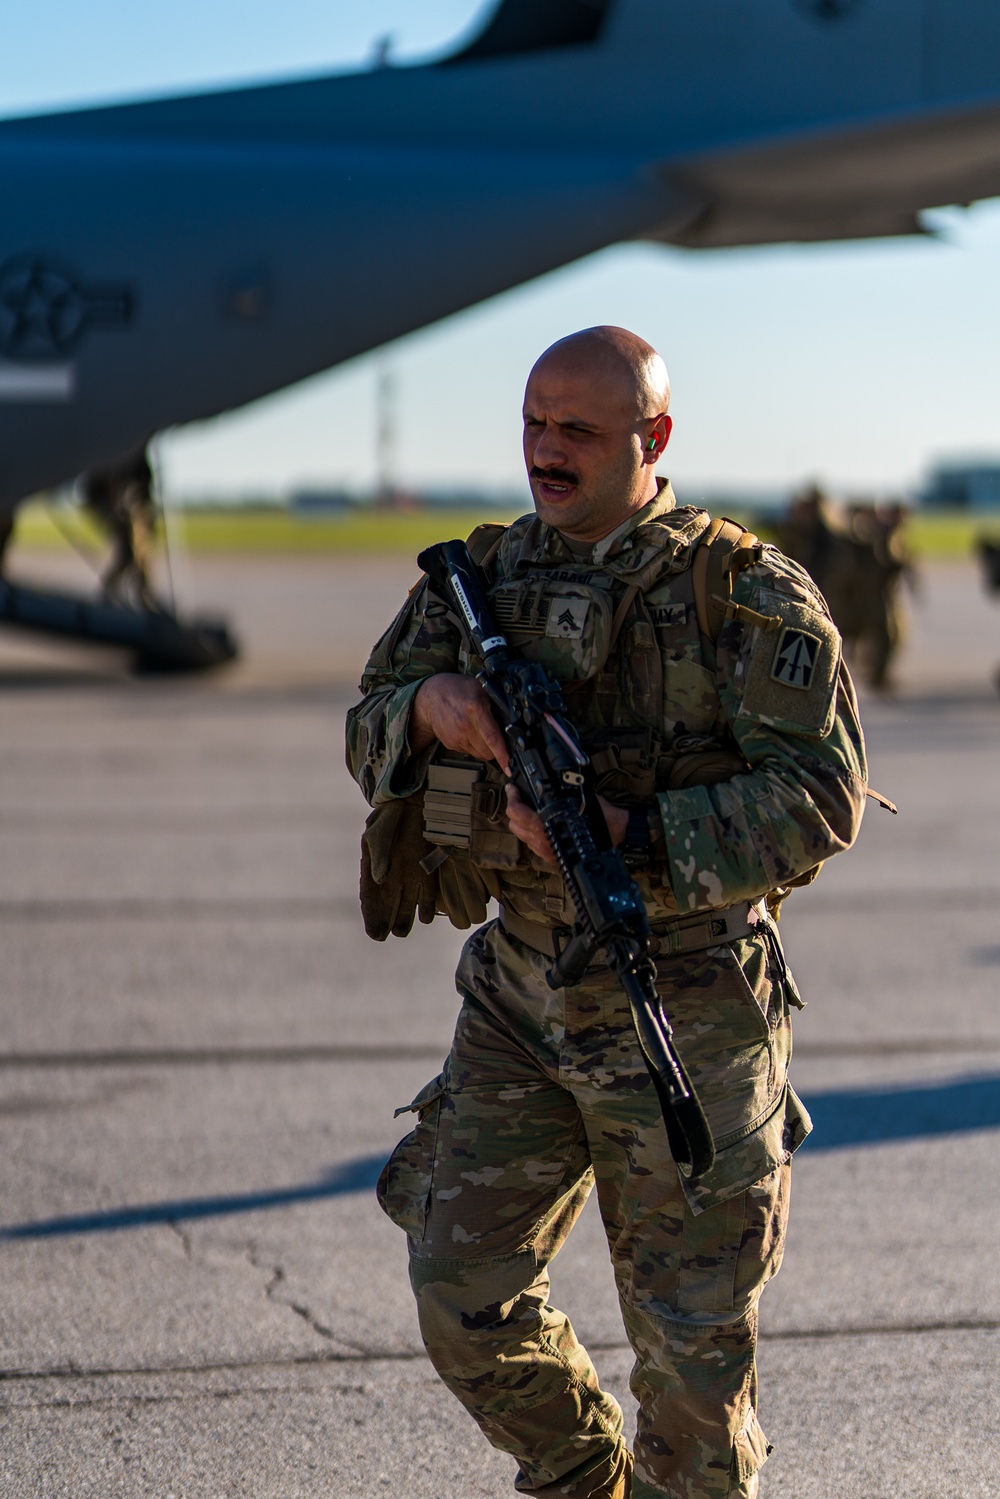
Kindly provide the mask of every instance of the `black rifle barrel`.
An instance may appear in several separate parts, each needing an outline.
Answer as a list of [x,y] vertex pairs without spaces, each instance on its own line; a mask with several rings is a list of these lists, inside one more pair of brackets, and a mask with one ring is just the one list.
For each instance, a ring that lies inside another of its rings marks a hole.
[[573,934],[547,976],[553,988],[578,983],[600,948],[619,977],[628,999],[639,1045],[661,1106],[671,1151],[681,1173],[692,1178],[704,1175],[714,1161],[714,1144],[706,1118],[673,1042],[671,1027],[656,988],[651,933],[640,893],[618,851],[611,847],[606,823],[596,795],[591,765],[567,716],[560,686],[542,668],[513,652],[494,620],[482,573],[463,542],[451,541],[423,550],[417,561],[441,596],[458,615],[467,644],[484,665],[479,677],[496,709],[510,755],[512,780],[542,821],[576,911]]

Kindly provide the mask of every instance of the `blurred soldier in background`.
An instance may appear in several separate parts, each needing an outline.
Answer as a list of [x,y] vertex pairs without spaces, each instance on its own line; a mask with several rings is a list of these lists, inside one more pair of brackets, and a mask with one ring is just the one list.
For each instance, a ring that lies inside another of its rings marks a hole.
[[818,485],[811,484],[793,497],[789,509],[776,526],[780,548],[806,568],[823,593],[844,640],[845,652],[862,665],[868,686],[882,692],[891,690],[890,668],[903,636],[904,617],[900,595],[904,577],[915,587],[914,561],[905,537],[906,509],[899,501],[878,506],[870,502],[856,502],[843,512]]
[[829,496],[817,484],[810,484],[792,496],[788,510],[777,522],[778,543],[782,551],[803,566],[820,586],[829,601],[829,583],[836,571],[842,530]]
[[104,531],[110,535],[114,546],[111,559],[101,578],[102,590],[106,600],[138,605],[148,610],[161,609],[151,586],[152,552],[156,532],[157,514],[153,475],[147,454],[145,448],[114,467],[88,474],[83,481],[84,504]]
[[1000,541],[980,535],[977,539],[976,546],[983,563],[988,592],[1000,593]]
[[[981,535],[976,538],[976,548],[983,564],[987,591],[994,594],[1000,594],[1000,540]],[[1000,670],[998,670],[994,679],[998,691],[1000,691]]]
[[875,587],[870,591],[867,623],[868,673],[870,684],[878,690],[892,690],[891,665],[898,649],[905,637],[906,612],[901,598],[904,581],[915,594],[917,587],[915,560],[906,535],[907,507],[898,500],[869,507],[866,518],[867,539],[873,561]]

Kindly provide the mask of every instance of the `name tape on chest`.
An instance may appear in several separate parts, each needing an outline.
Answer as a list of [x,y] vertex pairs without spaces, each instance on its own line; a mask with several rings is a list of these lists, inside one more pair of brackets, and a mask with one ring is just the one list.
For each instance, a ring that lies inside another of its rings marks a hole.
[[658,628],[668,628],[685,624],[687,619],[687,606],[683,601],[673,603],[658,603],[649,606],[649,615],[654,626]]

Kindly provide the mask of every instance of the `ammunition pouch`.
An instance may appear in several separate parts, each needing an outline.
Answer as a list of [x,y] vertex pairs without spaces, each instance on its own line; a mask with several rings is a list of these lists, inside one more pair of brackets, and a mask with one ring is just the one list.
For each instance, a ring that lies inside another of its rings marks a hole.
[[662,753],[658,742],[649,731],[625,731],[612,737],[590,752],[599,792],[610,800],[629,805],[650,801],[657,792],[684,789],[698,785],[711,785],[747,771],[750,767],[738,750],[698,736],[688,736],[668,753]]
[[597,791],[609,800],[627,805],[651,801],[658,787],[659,771],[659,745],[649,730],[632,730],[601,737],[603,742],[598,745],[586,744],[593,766]]
[[506,815],[505,781],[498,768],[455,754],[440,754],[428,767],[424,806],[424,839],[441,851],[439,859],[431,855],[430,863],[438,864],[459,851],[477,868],[501,870],[513,869],[525,861],[520,843],[510,831]]
[[738,751],[731,751],[719,748],[686,752],[677,755],[669,771],[666,790],[679,790],[700,785],[712,785],[749,770],[749,764]]

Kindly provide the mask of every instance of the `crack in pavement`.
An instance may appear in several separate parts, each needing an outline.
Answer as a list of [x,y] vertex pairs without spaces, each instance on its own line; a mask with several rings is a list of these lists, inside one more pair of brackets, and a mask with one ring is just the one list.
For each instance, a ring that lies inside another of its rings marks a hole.
[[275,1294],[280,1286],[288,1284],[286,1272],[280,1264],[268,1264],[259,1258],[256,1242],[251,1242],[246,1251],[249,1262],[255,1269],[262,1271],[270,1270],[270,1277],[264,1288],[265,1297],[275,1305],[290,1311],[301,1319],[316,1335],[346,1351],[334,1354],[331,1349],[330,1358],[365,1360],[368,1356],[367,1351],[360,1346],[338,1336],[332,1328],[325,1326],[305,1304],[279,1297]]
[[[429,1361],[423,1349],[360,1349],[348,1352],[326,1350],[280,1358],[210,1361],[198,1364],[169,1364],[160,1366],[86,1367],[76,1364],[40,1369],[0,1369],[0,1384],[131,1377],[142,1378],[219,1373],[236,1373],[242,1370],[296,1368],[316,1366],[353,1366],[378,1363],[407,1364]],[[760,1343],[772,1343],[889,1337],[923,1336],[929,1334],[1000,1332],[1000,1318],[964,1319],[927,1321],[918,1323],[780,1330],[760,1333]],[[587,1347],[593,1353],[631,1352],[626,1340],[588,1342]],[[290,1303],[278,1303],[294,1310]]]
[[194,1257],[190,1233],[182,1227],[177,1220],[168,1220],[166,1225],[179,1239],[182,1245],[185,1257],[188,1261],[193,1263]]

